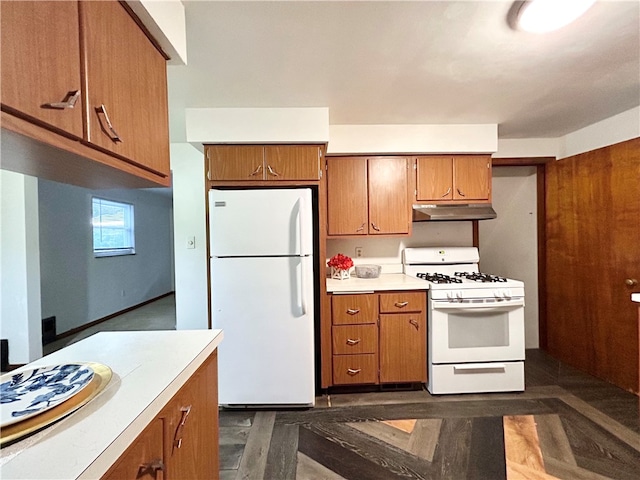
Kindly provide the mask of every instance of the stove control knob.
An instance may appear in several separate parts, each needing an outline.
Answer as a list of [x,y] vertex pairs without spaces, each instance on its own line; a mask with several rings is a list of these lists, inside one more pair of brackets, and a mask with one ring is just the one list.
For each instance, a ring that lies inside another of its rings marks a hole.
[[510,300],[512,296],[512,295],[510,290],[505,290],[503,293],[504,298],[508,300]]

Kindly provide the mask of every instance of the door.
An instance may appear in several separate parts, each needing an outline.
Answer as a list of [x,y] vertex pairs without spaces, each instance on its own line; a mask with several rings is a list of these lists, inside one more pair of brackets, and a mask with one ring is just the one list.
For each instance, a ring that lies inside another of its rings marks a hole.
[[86,66],[85,88],[88,100],[86,107],[88,140],[91,144],[127,158],[139,165],[162,175],[169,175],[169,151],[166,72],[166,61],[125,9],[119,2],[84,1],[80,3],[83,53]]
[[264,172],[263,159],[264,155],[262,146],[215,145],[206,147],[206,154],[209,164],[208,170],[209,174],[208,179],[215,181],[223,181],[232,180],[237,181],[254,180],[258,181],[264,179]]
[[380,329],[379,333],[380,345],[379,351],[380,365],[380,383],[426,382],[426,370],[427,366],[426,355],[426,315],[422,313],[396,314],[386,314],[380,315]]
[[308,255],[313,254],[313,243],[312,198],[310,189],[275,189],[229,190],[211,189],[209,195],[210,255],[215,256]]
[[[3,111],[8,107],[12,113],[21,114],[78,138],[83,136],[82,110],[83,101],[80,94],[74,102],[71,98],[74,92],[81,93],[81,87],[78,3],[73,1],[2,1],[0,5],[1,13],[1,43],[12,48],[2,48],[1,97]],[[67,108],[59,104],[55,109],[50,104],[67,102]]]
[[430,156],[417,158],[417,168],[416,172],[417,178],[417,201],[427,201],[450,200],[453,198],[453,188],[452,184],[453,178],[453,160],[451,156]]
[[408,162],[406,158],[388,157],[368,158],[368,191],[369,213],[369,234],[396,234],[409,233],[410,215],[408,192]]
[[265,174],[267,180],[318,180],[320,171],[320,147],[306,145],[298,146],[288,145],[286,146],[268,146],[264,148],[265,152]]
[[546,201],[547,222],[546,226],[547,244],[546,279],[547,343],[550,353],[569,364],[630,391],[638,392],[638,362],[639,358],[637,304],[630,301],[631,292],[640,292],[640,286],[634,281],[640,281],[640,201],[638,197],[640,181],[640,139],[635,139],[547,164]]
[[328,209],[327,214],[328,228],[327,235],[366,235],[368,231],[368,204],[367,181],[367,159],[363,157],[345,157],[343,158],[327,158],[327,187]]
[[459,157],[455,157],[453,165],[454,181],[453,198],[456,200],[466,200],[471,201],[488,200],[490,196],[489,188],[491,176],[491,160],[489,156],[463,156]]
[[273,404],[313,404],[315,392],[314,367],[314,307],[313,284],[313,257],[283,257],[215,258],[211,258],[211,298],[212,328],[221,328],[224,332],[224,340],[219,349],[219,402],[224,405]]

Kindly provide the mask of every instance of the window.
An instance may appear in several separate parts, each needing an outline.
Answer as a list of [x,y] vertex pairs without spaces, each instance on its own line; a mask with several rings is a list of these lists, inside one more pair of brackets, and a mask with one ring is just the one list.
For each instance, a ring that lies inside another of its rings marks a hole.
[[130,204],[117,202],[95,197],[92,197],[92,204],[93,249],[95,257],[126,255],[135,254],[134,229],[134,207]]

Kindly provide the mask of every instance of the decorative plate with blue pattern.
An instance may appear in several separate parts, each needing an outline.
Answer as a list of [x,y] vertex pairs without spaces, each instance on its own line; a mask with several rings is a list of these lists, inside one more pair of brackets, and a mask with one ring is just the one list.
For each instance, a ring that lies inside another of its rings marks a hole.
[[0,426],[4,427],[34,416],[52,408],[76,394],[89,384],[94,375],[93,369],[88,364],[61,364],[57,365],[39,367],[3,375],[0,380],[0,400],[1,422]]

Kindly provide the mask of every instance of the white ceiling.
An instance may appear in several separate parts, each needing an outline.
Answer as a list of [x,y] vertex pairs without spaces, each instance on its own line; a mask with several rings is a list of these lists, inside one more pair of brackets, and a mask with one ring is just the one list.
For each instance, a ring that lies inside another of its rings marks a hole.
[[598,1],[582,18],[562,30],[543,36],[510,30],[506,20],[512,1],[330,1],[318,2],[296,1],[185,1],[188,66],[169,66],[169,91],[172,141],[185,141],[184,107],[329,107],[330,124],[453,124],[498,123],[500,138],[529,138],[558,137],[640,105],[640,0]]

